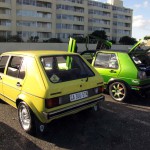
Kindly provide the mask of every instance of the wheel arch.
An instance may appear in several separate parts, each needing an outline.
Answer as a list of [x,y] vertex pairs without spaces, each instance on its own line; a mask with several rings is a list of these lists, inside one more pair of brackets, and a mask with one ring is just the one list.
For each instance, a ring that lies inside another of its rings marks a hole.
[[113,83],[116,82],[120,82],[125,84],[128,89],[131,89],[129,84],[123,80],[114,78],[111,78],[108,82],[107,86],[106,87],[107,92],[109,90],[109,86]]
[[[116,101],[123,102],[127,101],[131,93],[130,90],[131,89],[128,83],[127,83],[123,80],[117,79],[113,79],[115,80],[110,80],[108,84],[107,89],[109,93],[110,96]],[[119,88],[118,86],[119,84]]]
[[41,115],[34,105],[28,97],[23,94],[20,94],[16,100],[16,108],[18,108],[20,102],[25,102],[30,109],[37,118],[41,121],[43,120],[42,116]]
[[23,100],[19,98],[17,98],[16,103],[16,108],[18,108],[20,102],[24,101]]

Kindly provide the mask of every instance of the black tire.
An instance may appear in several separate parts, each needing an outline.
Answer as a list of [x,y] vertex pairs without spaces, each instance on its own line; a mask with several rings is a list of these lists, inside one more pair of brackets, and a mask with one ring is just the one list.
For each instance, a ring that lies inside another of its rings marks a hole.
[[20,102],[18,106],[18,115],[19,121],[21,125],[21,126],[25,132],[29,133],[30,134],[34,134],[36,130],[35,122],[35,118],[33,113],[29,107],[25,102]]
[[126,85],[122,82],[116,82],[118,81],[111,83],[109,86],[109,93],[110,95],[115,101],[122,102],[126,101],[129,94],[129,91]]

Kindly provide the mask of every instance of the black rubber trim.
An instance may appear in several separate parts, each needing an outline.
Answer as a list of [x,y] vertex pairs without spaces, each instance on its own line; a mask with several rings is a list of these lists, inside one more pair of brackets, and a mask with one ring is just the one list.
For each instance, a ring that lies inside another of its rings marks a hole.
[[147,85],[137,86],[131,86],[134,88],[138,88],[140,90],[150,90],[150,84],[145,84]]

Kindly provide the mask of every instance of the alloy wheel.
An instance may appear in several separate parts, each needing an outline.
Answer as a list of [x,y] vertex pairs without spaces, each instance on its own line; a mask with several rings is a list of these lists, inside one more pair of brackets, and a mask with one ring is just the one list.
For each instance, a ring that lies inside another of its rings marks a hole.
[[30,130],[31,126],[31,118],[30,113],[27,107],[23,104],[21,104],[21,107],[20,105],[18,112],[19,110],[19,118],[22,128],[26,131]]
[[125,97],[126,99],[127,92],[126,87],[123,83],[119,82],[116,82],[112,83],[109,87],[109,92],[113,99],[117,101],[121,101],[119,102],[124,101]]

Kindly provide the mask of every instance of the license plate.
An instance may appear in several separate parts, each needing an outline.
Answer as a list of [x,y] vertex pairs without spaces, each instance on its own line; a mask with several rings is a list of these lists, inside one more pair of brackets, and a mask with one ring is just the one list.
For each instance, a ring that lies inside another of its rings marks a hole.
[[70,95],[70,100],[71,102],[74,101],[82,99],[88,97],[88,91],[82,91],[84,92],[75,93]]

